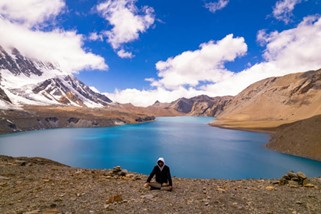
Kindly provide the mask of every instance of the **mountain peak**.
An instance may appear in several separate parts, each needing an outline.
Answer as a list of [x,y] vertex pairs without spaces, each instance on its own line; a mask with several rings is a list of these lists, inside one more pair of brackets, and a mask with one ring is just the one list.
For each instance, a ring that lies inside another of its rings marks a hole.
[[45,62],[23,56],[19,50],[15,48],[10,49],[9,51],[0,46],[0,86],[1,84],[0,99],[2,104],[13,105],[29,104],[34,105],[68,105],[94,107],[98,107],[105,106],[112,102],[109,98],[102,94],[95,92],[82,82],[73,76],[64,74],[64,72],[49,62]]

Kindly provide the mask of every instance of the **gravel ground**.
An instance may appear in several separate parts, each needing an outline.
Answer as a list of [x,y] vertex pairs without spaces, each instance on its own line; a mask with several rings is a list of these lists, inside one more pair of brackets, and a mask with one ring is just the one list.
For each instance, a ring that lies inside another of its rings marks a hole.
[[279,185],[277,179],[235,180],[198,179],[173,178],[174,188],[172,192],[145,189],[143,185],[148,176],[124,171],[116,172],[112,170],[96,170],[73,168],[42,158],[14,158],[0,155],[0,213],[4,214],[9,213],[45,213],[49,214],[62,213],[191,213],[281,213],[295,213],[321,214],[321,178],[308,178],[308,187],[293,185]]

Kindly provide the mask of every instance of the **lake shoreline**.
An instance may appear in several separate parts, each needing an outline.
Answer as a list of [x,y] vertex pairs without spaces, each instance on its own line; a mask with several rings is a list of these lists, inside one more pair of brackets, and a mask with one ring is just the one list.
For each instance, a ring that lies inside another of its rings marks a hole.
[[244,121],[222,120],[216,120],[209,124],[214,127],[236,130],[249,131],[270,134],[270,139],[265,145],[266,148],[273,151],[298,157],[306,158],[312,160],[321,161],[321,135],[319,134],[321,131],[321,115],[320,115],[302,120],[296,121],[289,120],[265,121]]
[[129,212],[138,213],[148,213],[152,212],[167,213],[214,213],[294,213],[321,213],[321,196],[320,192],[321,178],[309,178],[312,187],[307,187],[284,185],[278,185],[278,179],[254,179],[232,180],[173,178],[174,190],[170,192],[162,191],[151,191],[142,187],[148,175],[127,172],[124,176],[117,175],[113,169],[97,170],[70,167],[47,159],[37,158],[10,157],[0,155],[0,185],[2,190],[0,194],[0,208],[4,214],[9,213],[23,213],[27,212],[38,213],[48,212],[53,213],[125,213]]
[[[266,122],[258,121],[241,121],[243,122],[235,121],[221,121],[217,122],[216,120],[208,123],[209,126],[221,128],[226,129],[236,130],[250,132],[263,133],[271,135],[269,139],[265,144],[265,148],[269,149],[269,150],[283,154],[288,154],[293,156],[298,157],[306,158],[312,160],[320,161],[320,159],[308,154],[303,154],[296,152],[291,152],[288,147],[283,146],[282,148],[275,146],[270,146],[272,139],[275,139],[274,136],[280,135],[281,130],[273,125],[279,125],[281,121],[264,121]],[[86,123],[78,126],[73,126],[51,127],[45,126],[47,127],[42,127],[38,129],[31,129],[21,130],[14,132],[8,131],[2,134],[16,133],[28,131],[44,130],[48,129],[71,128],[95,128],[112,127],[119,126],[117,123],[118,119],[108,119],[110,124],[106,126],[101,125],[104,123],[101,123],[97,126],[86,126]],[[137,124],[149,122],[153,122],[156,120],[154,117],[146,116],[144,117],[140,117],[130,123],[125,123],[122,125]],[[44,119],[48,120],[48,117]],[[51,123],[50,119],[48,123]]]

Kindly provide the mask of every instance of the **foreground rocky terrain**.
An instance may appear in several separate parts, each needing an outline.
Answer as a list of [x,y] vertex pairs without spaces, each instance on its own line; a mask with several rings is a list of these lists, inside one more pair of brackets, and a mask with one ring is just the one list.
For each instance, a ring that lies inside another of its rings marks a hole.
[[[305,178],[303,174],[288,173],[282,179],[236,180],[196,179],[173,178],[174,188],[172,192],[144,189],[143,184],[148,176],[127,172],[116,167],[112,170],[96,170],[73,168],[43,158],[14,158],[0,155],[0,213],[24,213],[28,214],[43,213],[51,214],[58,213],[234,213],[303,213],[314,214],[321,213],[321,178]],[[299,185],[301,180],[304,186]]]

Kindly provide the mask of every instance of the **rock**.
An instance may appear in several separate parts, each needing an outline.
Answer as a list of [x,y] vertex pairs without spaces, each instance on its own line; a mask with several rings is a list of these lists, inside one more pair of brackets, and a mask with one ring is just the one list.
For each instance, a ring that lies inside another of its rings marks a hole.
[[297,172],[297,175],[299,179],[303,180],[307,179],[307,176],[302,172]]
[[293,181],[297,181],[298,183],[299,179],[296,175],[295,177],[292,177],[291,180]]
[[119,177],[120,176],[126,176],[126,175],[128,172],[129,171],[125,169],[118,172]]
[[117,203],[123,201],[123,199],[121,195],[113,195],[115,196],[111,196],[106,202],[106,204],[109,204],[117,202]]
[[0,175],[0,180],[10,180],[10,178],[9,177],[1,176]]
[[119,172],[122,170],[120,166],[115,166],[113,169],[113,171],[114,173]]
[[217,188],[217,192],[218,190],[221,194],[222,193],[226,192],[226,190],[218,186]]
[[60,213],[58,209],[56,208],[50,208],[52,209],[47,209],[41,212],[43,214],[56,214]]
[[271,190],[275,190],[275,187],[273,186],[268,186],[264,189],[271,191]]
[[291,172],[287,172],[289,173],[287,174],[290,179],[294,178],[292,177],[297,177],[297,174],[292,171],[289,171]]
[[280,179],[279,184],[279,185],[283,185],[288,184],[292,187],[304,186],[307,182],[307,177],[303,172],[299,172],[295,173],[292,171],[290,171]]
[[8,184],[4,182],[1,182],[0,185],[0,187],[4,187],[8,186]]
[[135,176],[135,175],[131,173],[127,173],[126,176],[126,177],[130,178],[134,178]]
[[284,185],[288,184],[288,180],[286,179],[284,179],[284,176],[281,180],[280,178],[279,185]]
[[25,214],[36,214],[40,213],[40,210],[38,208],[37,210],[29,211],[30,212],[25,212]]
[[316,186],[310,183],[308,183],[304,185],[304,187],[311,188],[317,187]]
[[288,183],[291,188],[295,188],[299,187],[299,186],[298,182],[292,180],[291,179]]
[[21,166],[26,166],[27,162],[22,160],[15,160],[15,163]]
[[154,198],[155,196],[152,194],[148,194],[146,195],[142,195],[141,198],[144,199],[149,199],[150,200]]
[[304,186],[308,183],[309,183],[309,179],[305,179],[305,181],[304,179],[301,185]]

